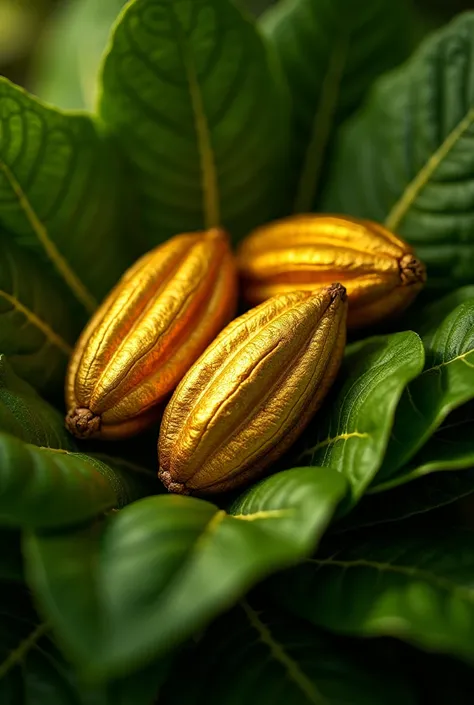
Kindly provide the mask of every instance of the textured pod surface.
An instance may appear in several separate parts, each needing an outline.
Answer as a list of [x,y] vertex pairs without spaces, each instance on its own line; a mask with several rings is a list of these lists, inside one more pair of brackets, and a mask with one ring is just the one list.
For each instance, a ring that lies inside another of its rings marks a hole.
[[347,290],[349,302],[348,326],[354,328],[371,325],[402,311],[411,303],[421,289],[426,279],[424,266],[414,255],[412,248],[397,236],[375,222],[347,217],[315,214],[294,216],[258,228],[243,241],[238,252],[238,262],[244,297],[252,306],[276,294],[299,289],[314,290],[339,281]]
[[234,314],[237,294],[236,272],[227,236],[222,230],[214,229],[205,232],[178,235],[145,255],[128,270],[95,314],[79,340],[69,366],[66,387],[67,416],[66,423],[70,431],[80,437],[121,438],[135,434],[156,421],[162,410],[161,402],[166,400],[189,368]]
[[256,478],[294,442],[320,405],[336,376],[344,352],[347,308],[345,289],[338,283],[316,293],[301,291],[276,296],[232,322],[209,347],[181,381],[164,413],[159,440],[159,477],[170,491],[191,494],[205,494],[227,491]]

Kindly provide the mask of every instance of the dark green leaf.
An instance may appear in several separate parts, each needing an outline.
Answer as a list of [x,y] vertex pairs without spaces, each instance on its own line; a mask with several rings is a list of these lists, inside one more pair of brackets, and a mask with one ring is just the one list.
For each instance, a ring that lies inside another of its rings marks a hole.
[[64,285],[64,294],[71,301],[77,300],[90,312],[124,270],[128,261],[124,254],[120,235],[123,218],[120,206],[123,200],[120,185],[121,172],[114,150],[90,117],[84,114],[63,113],[43,104],[0,76],[0,228],[10,233],[10,237],[39,256]]
[[392,433],[383,465],[376,479],[377,483],[382,482],[396,474],[415,454],[426,442],[451,412],[474,397],[474,299],[470,299],[461,304],[444,319],[439,327],[431,332],[427,331],[423,339],[426,355],[425,368],[420,376],[409,384],[402,397],[398,406]]
[[[397,473],[385,480],[376,478],[377,482],[369,489],[369,493],[377,494],[414,480],[437,472],[463,470],[474,467],[474,440],[470,437],[470,433],[474,419],[474,409],[472,404],[467,404],[449,415],[445,422],[427,442],[409,463],[398,470]],[[468,483],[467,478],[463,481]]]
[[245,602],[214,625],[184,663],[180,663],[164,692],[163,705],[249,705],[255,703],[262,705],[364,705],[415,705],[415,700],[402,675],[374,658],[374,652],[367,659],[363,648],[351,650],[348,644],[325,635],[304,622],[274,611],[260,611]]
[[293,109],[293,132],[294,182],[292,186],[296,212],[307,212],[312,210],[321,179],[327,148],[338,126],[359,106],[376,77],[404,60],[413,48],[413,33],[414,17],[409,4],[404,0],[393,2],[389,0],[365,0],[361,3],[350,0],[283,0],[262,19],[263,29],[276,50],[290,85]]
[[474,286],[466,286],[457,289],[437,299],[426,304],[414,312],[412,307],[408,312],[407,317],[410,329],[414,330],[422,336],[431,336],[437,329],[440,323],[461,304],[474,300]]
[[21,527],[53,527],[78,523],[94,517],[105,510],[122,506],[144,494],[140,478],[119,468],[113,468],[99,460],[81,453],[72,453],[62,450],[56,450],[29,445],[7,434],[0,433],[0,524]]
[[179,232],[224,224],[236,238],[254,225],[270,218],[281,209],[280,185],[284,176],[288,142],[287,97],[280,77],[256,28],[229,0],[136,0],[128,5],[115,31],[111,48],[105,61],[100,109],[102,118],[117,135],[131,163],[141,197],[142,214],[150,237],[154,243]]
[[410,641],[424,648],[453,654],[474,663],[474,535],[473,531],[441,528],[438,532],[431,529],[424,534],[420,529],[416,535],[404,535],[398,526],[391,531],[370,532],[365,539],[357,537],[345,547],[334,545],[327,547],[325,552],[313,559],[306,560],[299,566],[272,580],[271,591],[277,601],[313,623],[336,632],[355,635],[389,635]]
[[289,471],[267,479],[235,503],[232,517],[208,502],[188,497],[165,495],[148,498],[135,503],[108,520],[103,533],[90,528],[68,535],[33,535],[25,546],[30,584],[71,655],[90,671],[101,675],[122,673],[168,651],[173,644],[183,640],[235,602],[253,584],[272,571],[291,564],[313,550],[345,491],[346,482],[332,470],[305,468]]
[[71,312],[66,305],[64,294],[59,282],[49,280],[42,264],[35,261],[34,257],[23,251],[12,242],[8,242],[6,234],[0,232],[0,351],[8,355],[11,363],[17,373],[37,388],[48,391],[63,385],[67,360],[72,351],[72,343],[74,339],[74,329],[71,323]]
[[57,648],[50,638],[47,624],[40,621],[32,608],[26,593],[16,585],[0,584],[0,702],[4,705],[82,705],[75,688],[72,677]]
[[[474,469],[470,469],[457,473],[450,473],[446,472],[433,474],[433,467],[429,468],[428,476],[424,476],[423,469],[427,467],[422,465],[419,469],[414,468],[412,480],[418,480],[407,487],[395,487],[395,481],[388,487],[381,486],[369,491],[355,510],[348,515],[343,522],[335,526],[336,533],[409,519],[452,503],[470,495],[474,492]],[[436,469],[451,469],[446,460],[444,466]],[[383,489],[390,489],[389,493],[379,494]],[[474,467],[474,456],[470,462]]]
[[147,670],[105,685],[94,687],[85,685],[64,659],[54,642],[48,625],[39,619],[32,606],[25,590],[0,582],[0,702],[4,705],[153,705],[160,687],[168,671],[168,664],[164,662],[155,663]]
[[55,409],[40,397],[30,385],[18,377],[12,369],[5,355],[0,354],[0,431],[6,432],[26,442],[41,446],[67,450],[74,450],[76,446],[71,435],[66,432],[63,416]]
[[369,339],[349,346],[343,365],[330,402],[315,419],[304,436],[303,443],[306,449],[298,460],[316,465],[330,466],[345,476],[351,486],[351,505],[358,501],[378,471],[384,455],[398,402],[407,383],[422,371],[424,359],[423,347],[419,337],[412,331]]
[[379,82],[363,112],[352,121],[343,135],[334,162],[334,171],[323,206],[328,210],[366,217],[385,222],[388,228],[398,232],[416,247],[417,253],[428,265],[428,286],[448,290],[472,281],[474,270],[474,154],[472,148],[474,136],[474,78],[472,56],[474,48],[474,13],[465,13],[428,39],[408,63]]
[[6,581],[23,582],[23,563],[21,549],[20,532],[3,528],[0,531],[0,581]]
[[94,109],[97,90],[97,80],[100,62],[114,21],[125,3],[125,0],[72,0],[60,6],[52,16],[43,37],[40,42],[33,67],[33,78],[35,93],[42,99],[52,104],[69,109],[83,108]]

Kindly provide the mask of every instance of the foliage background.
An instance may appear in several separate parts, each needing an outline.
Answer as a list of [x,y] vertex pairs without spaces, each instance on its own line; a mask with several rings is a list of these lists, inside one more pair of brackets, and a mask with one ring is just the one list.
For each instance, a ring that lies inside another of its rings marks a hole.
[[[0,693],[8,704],[41,702],[79,705],[146,704],[171,672],[159,698],[165,705],[270,702],[275,691],[288,702],[380,704],[462,705],[473,702],[472,590],[474,570],[473,529],[473,471],[435,473],[474,466],[474,445],[461,432],[472,423],[473,290],[467,286],[405,324],[408,331],[357,343],[350,348],[325,421],[312,429],[299,450],[301,467],[278,475],[237,498],[225,514],[211,504],[158,495],[153,480],[141,467],[154,467],[154,459],[143,457],[142,442],[114,449],[120,460],[91,445],[85,455],[63,431],[61,416],[0,357],[0,393],[2,500],[1,564]],[[46,0],[4,0],[0,7],[0,73],[34,90],[39,65],[46,53],[52,4]],[[419,37],[472,3],[419,1]],[[204,633],[200,629],[254,584],[299,560],[301,565],[269,579]],[[41,623],[25,590],[17,529],[23,529],[23,550],[27,560],[27,579],[51,624]],[[74,127],[90,147],[82,169],[95,173],[96,135],[80,119]],[[50,381],[40,367],[24,374],[49,397]],[[97,297],[108,282],[81,263]],[[233,669],[237,661],[243,673],[258,674],[257,685],[249,675],[234,692]],[[336,510],[338,519],[314,557],[313,550]],[[172,642],[184,643],[173,664],[164,655]],[[373,407],[363,401],[368,398],[379,399],[385,413],[374,420]],[[347,453],[345,444],[327,443],[348,436],[362,441]],[[65,327],[65,345],[71,346],[77,331]],[[61,653],[81,664],[80,678]],[[321,467],[315,479],[314,466],[337,465],[340,475]],[[114,509],[146,496],[116,517]],[[148,575],[150,564],[155,568],[146,582],[135,581],[136,574]],[[401,449],[396,438],[408,432],[409,440]],[[48,357],[47,369],[57,377],[56,363]],[[111,681],[98,687],[93,679],[105,677]],[[425,403],[422,423],[415,412]],[[14,231],[19,221],[14,213],[10,222]],[[258,13],[265,3],[257,2],[251,8]],[[187,684],[182,677],[183,670],[193,676]],[[315,682],[324,690],[324,700],[315,689]],[[24,666],[11,669],[12,658]],[[56,315],[64,322],[66,307]],[[420,450],[420,439],[431,440]]]

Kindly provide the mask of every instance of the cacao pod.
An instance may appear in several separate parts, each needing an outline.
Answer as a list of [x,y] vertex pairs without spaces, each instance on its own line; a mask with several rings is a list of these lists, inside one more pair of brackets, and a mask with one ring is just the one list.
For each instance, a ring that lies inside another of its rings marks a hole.
[[346,292],[341,285],[335,284],[316,293],[299,291],[273,297],[229,324],[188,372],[175,391],[164,413],[159,439],[159,477],[170,491],[186,494],[207,494],[227,491],[256,478],[294,442],[320,405],[334,380],[342,359],[346,335]]
[[237,286],[235,266],[227,235],[220,229],[212,229],[206,232],[178,235],[146,254],[128,270],[97,311],[81,336],[70,361],[66,382],[67,426],[75,436],[111,439],[128,437],[154,423],[161,415],[163,404],[189,368],[235,313]]
[[408,244],[382,226],[371,221],[342,216],[312,214],[289,217],[258,228],[243,241],[238,252],[238,264],[244,298],[252,306],[276,294],[296,290],[316,290],[334,282],[340,282],[347,290],[349,304],[348,327],[357,328],[372,325],[403,311],[414,299],[426,280],[425,269]]

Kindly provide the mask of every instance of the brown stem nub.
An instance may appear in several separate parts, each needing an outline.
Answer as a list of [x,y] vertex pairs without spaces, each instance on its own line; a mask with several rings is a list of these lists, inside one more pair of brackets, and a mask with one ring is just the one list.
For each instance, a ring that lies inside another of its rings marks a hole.
[[426,270],[424,264],[412,254],[406,254],[400,259],[399,264],[400,274],[402,285],[407,285],[424,283],[426,280]]
[[99,433],[101,426],[101,417],[95,414],[90,410],[86,408],[74,408],[68,412],[65,420],[67,429],[74,435],[79,438],[84,439],[90,438],[95,436]]
[[333,301],[339,297],[342,301],[346,301],[347,295],[346,288],[342,284],[338,283],[333,283],[329,288],[330,293]]
[[189,495],[190,492],[186,485],[180,482],[175,482],[172,477],[169,471],[165,471],[160,468],[158,474],[158,478],[164,485],[169,492],[184,495]]

